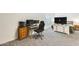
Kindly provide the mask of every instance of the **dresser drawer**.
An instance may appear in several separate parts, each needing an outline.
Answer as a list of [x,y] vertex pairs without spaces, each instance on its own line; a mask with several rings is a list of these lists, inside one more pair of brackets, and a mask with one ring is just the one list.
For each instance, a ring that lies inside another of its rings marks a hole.
[[22,28],[18,28],[18,39],[22,40],[23,39],[27,37],[29,33],[28,27],[20,27]]

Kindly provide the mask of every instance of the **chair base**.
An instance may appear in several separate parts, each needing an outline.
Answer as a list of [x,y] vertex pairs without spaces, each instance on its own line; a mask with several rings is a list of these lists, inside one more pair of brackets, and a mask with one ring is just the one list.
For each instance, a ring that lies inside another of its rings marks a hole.
[[37,33],[39,34],[37,34],[33,37],[36,39],[41,38],[42,41],[44,39],[42,38],[44,35]]

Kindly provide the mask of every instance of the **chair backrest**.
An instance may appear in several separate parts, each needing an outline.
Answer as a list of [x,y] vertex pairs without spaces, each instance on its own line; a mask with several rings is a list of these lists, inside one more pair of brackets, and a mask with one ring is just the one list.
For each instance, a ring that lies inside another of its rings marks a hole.
[[43,22],[45,21],[41,21],[39,25],[39,30],[44,30],[45,23]]

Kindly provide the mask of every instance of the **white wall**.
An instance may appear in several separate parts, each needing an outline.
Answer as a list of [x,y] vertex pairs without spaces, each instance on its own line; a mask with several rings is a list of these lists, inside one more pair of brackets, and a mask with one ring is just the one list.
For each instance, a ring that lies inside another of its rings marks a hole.
[[[16,38],[16,32],[18,24],[18,21],[22,21],[21,20],[25,21],[26,19],[30,19],[41,20],[45,20],[45,16],[50,16],[51,18],[51,22],[53,25],[54,16],[62,16],[60,17],[65,16],[69,17],[68,18],[68,20],[73,20],[77,19],[78,21],[79,17],[79,14],[77,13],[72,14],[74,13],[54,13],[56,14],[52,13],[0,13],[0,44],[13,40],[17,39]],[[48,21],[49,21],[49,20],[48,19]],[[49,25],[48,24],[48,26],[49,26]]]
[[79,13],[55,13],[55,17],[67,17],[68,21],[73,21],[74,19],[75,18],[79,16]]
[[53,23],[54,17],[54,13],[47,13],[49,14],[45,14],[45,21],[44,19],[45,25],[45,29],[49,29]]
[[44,14],[42,14],[36,13],[38,14],[35,13],[31,14],[30,12],[29,14],[23,13],[8,13],[10,14],[6,13],[2,13],[2,15],[0,12],[0,44],[13,40],[17,39],[16,38],[16,34],[15,36],[18,24],[18,21],[22,20],[25,21],[27,19],[34,19],[43,20],[44,18]]

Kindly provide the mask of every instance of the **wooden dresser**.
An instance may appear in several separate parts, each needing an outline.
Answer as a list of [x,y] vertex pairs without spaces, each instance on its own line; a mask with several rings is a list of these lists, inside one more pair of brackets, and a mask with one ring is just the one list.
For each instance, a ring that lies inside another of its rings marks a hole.
[[28,37],[29,33],[29,31],[28,27],[24,26],[25,27],[18,27],[18,38],[19,40],[23,40],[23,39]]

